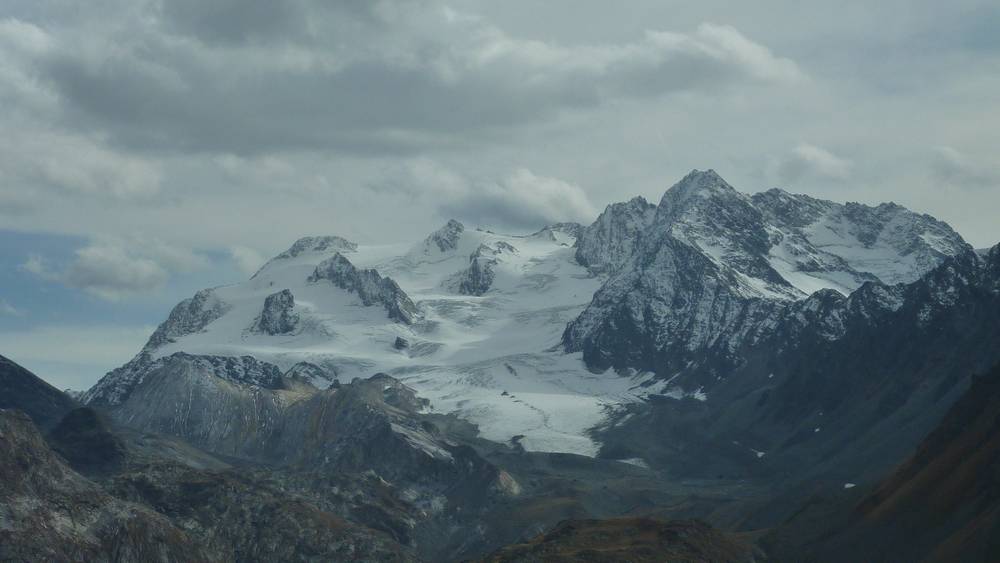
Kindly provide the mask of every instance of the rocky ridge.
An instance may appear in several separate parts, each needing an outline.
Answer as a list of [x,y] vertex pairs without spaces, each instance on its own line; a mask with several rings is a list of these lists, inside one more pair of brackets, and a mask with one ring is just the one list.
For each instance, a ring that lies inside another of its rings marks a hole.
[[417,307],[395,281],[387,277],[383,277],[374,269],[358,269],[343,255],[337,253],[319,264],[308,280],[311,284],[323,280],[328,281],[336,286],[357,294],[365,306],[380,305],[384,307],[391,319],[407,324],[412,324],[418,320],[420,315]]

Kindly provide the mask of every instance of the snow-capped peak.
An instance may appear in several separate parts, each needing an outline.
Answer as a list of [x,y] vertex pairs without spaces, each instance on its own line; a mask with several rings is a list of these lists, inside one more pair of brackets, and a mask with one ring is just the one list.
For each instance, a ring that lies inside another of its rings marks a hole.
[[357,244],[339,236],[311,236],[298,239],[288,250],[276,256],[276,259],[294,258],[306,252],[329,252],[334,251],[344,253],[357,251]]
[[291,247],[265,263],[251,279],[258,277],[277,263],[285,263],[292,261],[310,260],[310,256],[324,256],[336,253],[355,253],[359,245],[340,236],[307,236],[299,239],[293,243]]
[[705,171],[693,170],[664,193],[660,203],[660,208],[668,208],[674,205],[678,205],[689,198],[695,196],[707,198],[717,195],[736,196],[740,194],[711,168]]
[[445,252],[456,249],[460,238],[465,230],[464,225],[455,219],[450,219],[444,226],[428,236],[425,240],[425,247],[429,250],[435,248],[441,252]]
[[576,243],[576,260],[594,272],[613,272],[630,260],[640,237],[653,220],[656,207],[639,195],[628,201],[609,205],[593,224],[580,230]]

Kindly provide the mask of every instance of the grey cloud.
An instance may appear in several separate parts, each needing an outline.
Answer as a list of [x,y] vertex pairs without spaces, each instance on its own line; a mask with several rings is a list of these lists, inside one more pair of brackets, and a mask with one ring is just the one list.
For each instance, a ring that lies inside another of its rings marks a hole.
[[[146,159],[110,150],[94,139],[72,133],[55,132],[24,127],[17,137],[0,137],[0,181],[6,186],[37,186],[64,193],[121,199],[143,199],[151,197],[159,191],[162,173],[159,165]],[[30,209],[40,203],[26,193],[15,193],[4,197],[0,186],[0,200],[7,199],[23,208]]]
[[2,298],[0,298],[0,316],[10,316],[19,317],[24,316],[24,312],[20,309],[10,304],[9,302]]
[[576,185],[557,178],[542,176],[524,168],[516,169],[496,180],[471,179],[435,162],[425,159],[418,159],[410,162],[389,176],[370,185],[371,189],[382,194],[394,192],[407,195],[414,200],[433,209],[442,217],[454,217],[483,226],[528,230],[537,229],[545,225],[560,222],[592,222],[598,212],[583,189]]
[[[265,43],[311,42],[323,39],[323,32],[331,31],[328,26],[325,30],[318,22],[347,21],[351,27],[362,28],[369,33],[393,24],[393,20],[411,17],[413,10],[426,11],[441,6],[432,0],[337,0],[332,2],[311,0],[217,0],[210,2],[195,0],[161,0],[158,4],[158,11],[170,32],[195,38],[207,44],[235,45],[258,42]],[[344,31],[344,27],[334,26],[338,36]]]
[[105,246],[103,247],[88,247],[77,251],[76,258],[63,275],[63,281],[69,286],[85,290],[101,297],[113,300],[129,294],[146,292],[162,287],[168,279],[168,273],[163,267],[151,259],[130,255],[121,248]]
[[992,166],[971,157],[951,147],[944,146],[935,148],[930,164],[932,172],[937,180],[952,186],[960,188],[992,188],[1000,186],[1000,167]]
[[499,182],[484,183],[472,186],[463,194],[440,205],[440,213],[446,216],[457,216],[486,225],[494,225],[531,230],[557,222],[577,222],[588,223],[596,219],[597,211],[583,190],[577,186],[558,179],[539,176],[526,169],[518,169]]
[[[654,97],[673,92],[696,91],[709,95],[720,88],[748,82],[792,84],[804,77],[795,62],[775,55],[729,26],[705,24],[688,33],[653,31],[629,43],[572,45],[515,38],[475,18],[464,17],[434,3],[397,1],[374,4],[380,23],[366,26],[357,9],[339,12],[340,18],[311,19],[308,39],[291,32],[296,16],[270,13],[274,6],[245,11],[212,3],[164,3],[165,14],[187,14],[165,26],[150,25],[133,36],[111,41],[81,38],[87,49],[66,38],[34,60],[35,69],[63,100],[62,120],[80,129],[104,131],[119,147],[244,153],[301,149],[332,149],[361,153],[423,150],[435,146],[462,147],[475,135],[546,120],[564,109],[592,107],[613,99]],[[196,34],[235,40],[257,33],[285,39],[287,43],[269,48],[241,44],[221,46],[176,39],[177,23]],[[353,16],[372,37],[356,37],[360,33],[342,20]],[[336,37],[343,30],[348,40]]]
[[214,0],[210,2],[199,0],[168,0],[161,3],[161,13],[171,30],[183,34],[190,34],[206,42],[236,43],[287,37],[302,33],[306,30],[307,16],[300,1],[252,0]]
[[[942,181],[984,185],[997,166],[975,148],[997,146],[997,76],[982,72],[999,61],[986,33],[997,7],[979,0],[861,3],[845,8],[768,0],[762,6],[711,0],[695,5],[655,0],[635,0],[628,11],[599,0],[567,0],[451,3],[469,14],[447,9],[439,0],[336,1],[295,0],[224,15],[215,4],[159,0],[8,0],[0,10],[0,212],[5,229],[128,237],[138,232],[183,246],[220,252],[242,245],[269,255],[300,235],[331,231],[361,240],[394,241],[421,236],[446,214],[462,214],[487,224],[520,223],[530,228],[559,215],[554,204],[527,203],[509,194],[511,170],[525,169],[578,187],[598,207],[639,194],[654,198],[690,168],[717,168],[748,192],[779,183],[820,196],[877,202],[891,199],[949,220],[971,240],[996,241],[997,222],[980,211],[1000,203],[998,190],[967,191],[961,199],[942,189]],[[384,172],[417,157],[446,164],[466,189],[444,193],[401,173],[386,179]],[[931,142],[966,150],[972,167],[927,152]],[[793,149],[802,138],[850,165],[840,166]],[[958,30],[971,30],[975,46],[965,46]],[[926,29],[940,42],[928,48]]]
[[256,250],[245,246],[235,246],[230,249],[230,257],[241,271],[248,275],[255,273],[264,264],[266,260],[262,254]]
[[773,165],[773,170],[771,175],[784,185],[793,185],[802,181],[833,181],[838,182],[846,180],[851,176],[854,165],[850,160],[834,154],[825,148],[806,143],[801,143],[795,147],[786,155],[778,159]]
[[43,256],[33,253],[28,256],[25,262],[19,265],[18,269],[32,274],[41,279],[48,281],[55,281],[60,279],[60,275],[54,271],[51,265]]
[[207,259],[198,254],[157,241],[127,241],[104,237],[76,250],[74,260],[61,269],[40,255],[32,254],[19,268],[45,280],[58,282],[70,287],[82,290],[107,300],[117,300],[134,295],[146,293],[162,288],[172,273],[193,271],[208,266]]

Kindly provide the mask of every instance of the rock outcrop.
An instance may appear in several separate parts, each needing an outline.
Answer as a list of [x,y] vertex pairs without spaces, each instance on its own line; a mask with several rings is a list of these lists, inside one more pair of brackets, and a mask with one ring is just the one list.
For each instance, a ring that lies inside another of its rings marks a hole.
[[338,287],[355,293],[365,306],[382,305],[391,319],[406,324],[412,324],[419,319],[419,310],[397,283],[390,278],[381,276],[375,269],[357,269],[347,258],[338,253],[320,263],[308,279],[309,283],[317,283],[321,281],[327,281]]
[[266,297],[261,313],[255,320],[251,328],[251,332],[270,335],[292,334],[299,327],[299,315],[294,311],[295,301],[292,292],[287,288]]

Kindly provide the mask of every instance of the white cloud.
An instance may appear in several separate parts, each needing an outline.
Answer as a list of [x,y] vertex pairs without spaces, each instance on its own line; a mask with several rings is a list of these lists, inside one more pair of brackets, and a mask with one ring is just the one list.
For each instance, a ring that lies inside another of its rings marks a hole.
[[9,302],[2,298],[0,298],[0,315],[19,317],[23,316],[24,312],[10,304]]
[[480,38],[478,44],[455,55],[463,64],[458,68],[450,61],[440,61],[437,66],[453,77],[473,69],[509,72],[505,78],[519,77],[524,88],[537,87],[556,92],[566,88],[597,89],[589,95],[596,99],[602,96],[598,93],[651,94],[702,87],[706,82],[735,82],[745,77],[791,84],[806,78],[794,61],[773,55],[769,49],[749,39],[732,26],[704,23],[691,33],[648,31],[642,39],[628,43],[566,46],[549,42],[513,38],[497,28],[481,25],[472,36]]
[[75,258],[62,269],[56,268],[45,258],[36,254],[31,255],[19,268],[47,281],[57,281],[71,287],[83,290],[107,300],[117,300],[134,295],[152,292],[162,288],[173,273],[194,271],[208,266],[208,260],[200,254],[155,240],[126,240],[110,237],[102,237],[75,251]]
[[453,170],[428,159],[416,159],[371,187],[378,192],[396,192],[404,194],[436,209],[439,215],[475,222],[484,226],[534,229],[556,222],[591,222],[597,216],[597,210],[581,187],[563,180],[539,175],[525,168],[515,169],[499,180],[487,180],[467,178]]
[[35,130],[29,127],[20,127],[17,136],[0,136],[0,179],[7,185],[32,186],[67,194],[131,200],[148,198],[159,192],[162,174],[159,165],[142,158],[123,154],[104,147],[100,141],[75,134]]
[[472,189],[462,198],[445,206],[445,210],[481,217],[485,220],[495,218],[503,222],[531,227],[540,227],[547,223],[560,222],[591,222],[596,218],[597,211],[584,191],[578,186],[556,178],[540,176],[527,169],[521,168],[514,171],[500,182],[482,184]]
[[803,80],[807,77],[795,62],[787,58],[775,56],[768,48],[748,38],[732,26],[707,23],[700,25],[690,41],[697,50],[704,51],[717,60],[734,65],[760,79],[789,84]]
[[771,176],[784,184],[794,184],[800,181],[844,181],[850,178],[854,167],[852,160],[838,156],[826,149],[812,144],[800,143],[789,154],[779,159],[773,163]]
[[53,270],[52,266],[48,260],[39,254],[31,253],[28,257],[25,262],[17,267],[21,270],[30,273],[41,279],[48,281],[57,281],[61,276]]
[[[865,201],[894,200],[948,219],[971,240],[996,240],[996,221],[981,212],[996,200],[996,189],[934,199],[942,184],[985,185],[997,167],[986,149],[998,145],[998,74],[981,71],[996,65],[996,49],[953,50],[975,34],[933,32],[943,20],[955,31],[973,24],[980,40],[993,38],[974,12],[928,3],[907,8],[908,17],[887,33],[884,24],[899,8],[875,3],[849,10],[791,9],[778,3],[742,7],[718,1],[683,7],[652,0],[636,0],[626,11],[602,2],[564,2],[461,2],[450,10],[439,0],[297,1],[237,10],[234,2],[104,0],[86,10],[66,10],[60,3],[15,0],[4,5],[0,26],[0,217],[6,229],[85,236],[144,234],[196,248],[227,252],[234,246],[249,246],[270,255],[300,235],[331,232],[357,239],[386,241],[423,236],[449,209],[469,211],[492,225],[500,215],[530,226],[560,215],[552,209],[527,217],[510,170],[521,168],[580,187],[599,206],[640,194],[654,198],[690,168],[721,168],[732,183],[750,192],[794,178],[797,189],[839,199],[848,185]],[[447,164],[456,190],[370,192],[365,186],[415,156]],[[929,158],[927,138],[965,152],[972,166],[943,154]],[[803,138],[827,154],[795,146]],[[761,10],[779,14],[762,27]]]
[[[760,82],[792,86],[805,75],[793,60],[777,55],[731,26],[704,23],[691,31],[649,31],[629,41],[570,43],[516,37],[481,18],[457,13],[440,2],[383,1],[374,9],[352,9],[308,1],[273,10],[221,9],[213,3],[195,2],[182,6],[173,0],[158,14],[154,4],[124,8],[104,21],[84,18],[48,32],[17,19],[6,32],[12,45],[38,44],[34,49],[11,47],[9,80],[0,72],[0,83],[22,84],[27,75],[54,100],[48,119],[88,139],[77,139],[65,131],[38,140],[53,146],[28,164],[43,180],[91,191],[99,185],[120,196],[156,191],[160,172],[139,157],[115,158],[103,151],[108,148],[163,148],[187,153],[252,154],[301,149],[335,149],[366,154],[421,150],[432,144],[461,147],[473,136],[488,140],[493,129],[530,126],[553,119],[567,108],[591,108],[614,100],[656,97],[670,93],[695,91],[713,97],[721,87]],[[63,153],[67,162],[54,168],[47,167],[49,152]],[[18,107],[38,96],[23,95]]]
[[265,258],[255,249],[243,246],[235,246],[230,249],[230,256],[240,270],[248,275],[254,274],[265,263]]
[[169,275],[165,268],[151,259],[130,253],[120,246],[100,245],[86,247],[76,251],[76,257],[65,272],[62,278],[67,285],[84,290],[106,299],[116,300],[130,294],[146,292],[161,288],[166,282]]
[[951,186],[962,188],[987,188],[1000,186],[1000,167],[989,165],[983,161],[972,157],[951,147],[943,146],[934,149],[934,156],[930,163],[933,173],[938,180]]

